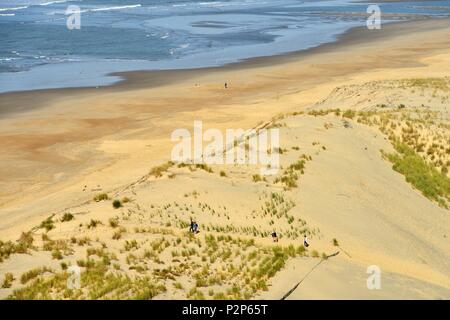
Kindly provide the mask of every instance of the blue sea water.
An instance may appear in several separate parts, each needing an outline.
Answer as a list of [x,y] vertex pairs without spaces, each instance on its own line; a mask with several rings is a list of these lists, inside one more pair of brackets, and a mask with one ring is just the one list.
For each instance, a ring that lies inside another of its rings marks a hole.
[[[309,48],[333,40],[350,28],[365,25],[367,16],[366,9],[369,4],[347,0],[133,0],[0,0],[0,92],[50,88],[106,85],[120,79],[106,74],[119,71],[191,68],[222,65],[253,57],[274,55]],[[450,14],[450,0],[440,1],[380,3],[382,14],[388,16],[383,21],[399,19],[388,15],[392,13],[444,16]],[[67,17],[65,13],[69,5],[79,6],[81,10],[81,29],[69,30],[66,25]]]

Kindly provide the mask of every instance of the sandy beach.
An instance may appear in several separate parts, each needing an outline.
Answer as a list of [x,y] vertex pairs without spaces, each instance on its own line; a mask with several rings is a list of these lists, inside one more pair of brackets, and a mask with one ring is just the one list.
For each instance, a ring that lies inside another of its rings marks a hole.
[[[410,79],[442,79],[447,84],[450,76],[450,19],[436,19],[383,25],[381,30],[353,29],[335,42],[305,51],[278,56],[254,59],[222,67],[179,71],[135,72],[121,74],[124,80],[109,87],[42,90],[0,94],[0,142],[3,150],[0,156],[0,241],[17,240],[22,232],[33,230],[38,248],[45,244],[44,231],[35,227],[52,215],[61,216],[69,211],[76,217],[73,221],[57,224],[47,234],[53,240],[85,236],[93,240],[93,247],[103,244],[118,255],[119,270],[127,270],[126,253],[121,252],[122,242],[136,240],[142,244],[160,239],[158,233],[132,232],[136,228],[166,228],[170,243],[186,231],[176,223],[193,215],[205,229],[199,236],[228,234],[248,240],[253,238],[258,246],[273,246],[270,236],[250,236],[242,231],[222,232],[229,225],[246,228],[253,225],[252,217],[270,193],[275,191],[296,204],[291,213],[294,218],[307,221],[313,244],[307,256],[294,256],[269,280],[267,290],[257,290],[247,298],[278,299],[298,282],[319,260],[312,251],[329,254],[339,251],[337,256],[325,260],[289,298],[294,299],[450,299],[450,221],[448,209],[424,196],[398,173],[380,151],[395,152],[386,132],[368,121],[364,113],[382,105],[418,108],[425,105],[424,112],[439,112],[442,123],[436,130],[443,130],[443,150],[448,150],[449,87],[422,91],[397,84]],[[284,168],[304,154],[311,156],[298,183],[298,188],[286,189],[272,180],[255,182],[251,179],[258,169],[249,165],[212,165],[212,172],[173,167],[160,177],[149,176],[150,170],[170,160],[173,144],[169,134],[179,127],[192,131],[194,119],[203,121],[204,129],[255,128],[264,123],[281,123],[280,143],[287,150],[280,158]],[[0,279],[10,271],[18,278],[11,288],[0,289],[0,297],[7,297],[15,289],[23,287],[18,277],[29,269],[45,266],[58,270],[61,261],[52,257],[52,251],[35,249],[28,254],[14,254],[0,264]],[[172,282],[182,282],[184,290],[174,288],[163,280],[167,290],[155,293],[154,298],[201,298],[187,294],[193,285],[187,274],[196,274],[193,270]],[[367,290],[366,285],[366,268],[371,265],[378,265],[384,274],[382,290]],[[315,116],[309,113],[314,110],[337,109],[361,112],[344,126],[343,117],[330,114]],[[117,210],[113,208],[110,201],[93,202],[93,197],[106,192],[111,199],[127,197],[133,200]],[[176,210],[173,203],[200,209],[200,203],[210,205],[223,215]],[[120,241],[110,237],[114,228],[107,223],[116,216],[127,229]],[[85,255],[85,247],[77,246],[71,254],[64,254],[64,262],[74,264]],[[301,245],[301,234],[280,239],[279,245]],[[275,219],[276,227],[282,235],[292,231],[290,223]],[[259,229],[269,232],[273,227],[268,218],[258,218]],[[162,265],[177,265],[172,254],[162,252]],[[215,292],[230,285],[225,279],[223,284],[210,285]],[[448,152],[440,155],[444,168],[450,157]],[[96,228],[87,227],[92,220],[102,221],[102,225]],[[133,269],[129,275],[146,274]],[[340,246],[333,245],[332,239],[338,239]]]

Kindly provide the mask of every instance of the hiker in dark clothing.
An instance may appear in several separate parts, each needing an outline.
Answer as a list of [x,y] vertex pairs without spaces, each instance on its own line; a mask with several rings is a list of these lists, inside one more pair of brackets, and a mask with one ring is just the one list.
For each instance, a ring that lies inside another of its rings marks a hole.
[[198,229],[199,227],[197,223],[195,222],[194,221],[193,228],[193,233],[198,233],[199,232]]
[[224,84],[224,88],[227,89],[228,87],[228,85],[226,81]]
[[189,231],[190,232],[194,233],[194,226],[195,222],[191,219]]
[[306,235],[304,235],[304,245],[305,247],[309,247],[309,241]]
[[276,234],[275,230],[271,235],[272,235],[272,238],[274,242],[278,242],[277,232]]

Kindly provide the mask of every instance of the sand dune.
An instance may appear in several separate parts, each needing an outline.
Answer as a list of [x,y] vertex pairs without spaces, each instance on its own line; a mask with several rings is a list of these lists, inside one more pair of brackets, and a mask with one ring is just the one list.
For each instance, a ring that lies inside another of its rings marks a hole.
[[[397,139],[407,144],[423,162],[435,168],[443,181],[448,181],[448,166],[450,31],[448,19],[386,26],[384,32],[369,37],[368,31],[358,30],[338,43],[301,54],[253,61],[216,70],[182,71],[177,82],[146,88],[144,83],[152,81],[153,73],[129,74],[130,80],[112,88],[51,91],[1,95],[0,101],[4,109],[13,108],[14,104],[35,97],[36,107],[30,103],[18,113],[8,111],[0,121],[0,139],[4,152],[0,156],[2,180],[0,184],[0,237],[1,243],[0,282],[11,272],[14,278],[9,288],[0,289],[0,297],[31,298],[150,298],[159,299],[246,298],[279,299],[321,261],[320,265],[305,278],[288,299],[449,299],[450,288],[448,190],[443,186],[443,195],[427,194],[393,167],[391,155],[398,153]],[[215,165],[200,167],[169,164],[171,147],[170,134],[175,128],[192,128],[193,120],[203,120],[205,128],[254,128],[263,122],[280,128],[282,171],[262,181],[256,178],[260,168],[254,165]],[[80,292],[67,292],[65,267],[77,264],[82,266],[86,279]],[[367,268],[370,264],[379,266],[382,272],[382,289],[367,290]],[[193,237],[186,233],[190,217],[200,222],[201,232]],[[302,168],[290,173],[285,168],[301,160]],[[306,251],[301,241],[306,233],[312,245]],[[274,229],[281,237],[276,245],[269,237]],[[122,207],[115,209],[111,204],[113,199],[122,199]],[[106,193],[108,200],[95,201],[94,197]],[[408,132],[400,128],[407,128],[418,136],[411,141]],[[340,254],[326,260],[320,259],[335,252]],[[22,231],[29,235],[16,242]],[[230,85],[227,90],[222,87],[226,80]]]

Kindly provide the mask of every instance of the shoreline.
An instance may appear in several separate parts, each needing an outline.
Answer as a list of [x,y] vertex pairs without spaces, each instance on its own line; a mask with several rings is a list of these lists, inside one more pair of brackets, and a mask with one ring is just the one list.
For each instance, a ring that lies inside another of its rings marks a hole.
[[[75,95],[86,95],[116,91],[150,88],[156,88],[186,81],[191,78],[200,77],[213,72],[228,72],[258,68],[276,65],[281,65],[318,54],[337,49],[350,45],[355,45],[367,42],[366,37],[370,34],[372,41],[408,33],[408,26],[423,22],[448,20],[449,18],[424,18],[414,20],[389,22],[382,25],[382,30],[369,30],[364,26],[353,27],[336,37],[334,41],[325,43],[306,49],[269,56],[254,57],[218,66],[187,69],[159,70],[143,70],[107,73],[103,76],[114,76],[122,78],[111,84],[99,86],[56,88],[16,91],[0,93],[0,116],[24,112],[42,107],[65,97]],[[386,28],[395,34],[381,32]],[[427,26],[427,28],[432,29],[440,27]]]

